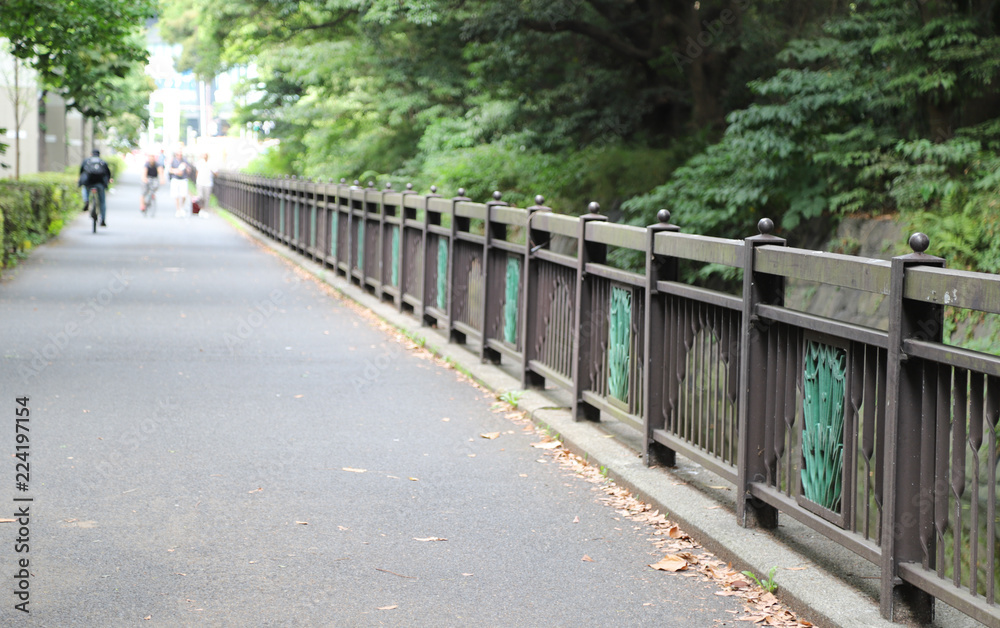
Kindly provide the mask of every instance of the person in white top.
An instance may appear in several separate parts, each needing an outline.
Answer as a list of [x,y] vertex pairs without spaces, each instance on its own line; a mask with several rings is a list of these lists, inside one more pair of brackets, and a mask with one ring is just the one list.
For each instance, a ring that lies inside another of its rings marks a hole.
[[195,183],[202,208],[207,207],[214,183],[214,173],[210,163],[208,154],[204,153],[196,163],[195,167],[197,174]]

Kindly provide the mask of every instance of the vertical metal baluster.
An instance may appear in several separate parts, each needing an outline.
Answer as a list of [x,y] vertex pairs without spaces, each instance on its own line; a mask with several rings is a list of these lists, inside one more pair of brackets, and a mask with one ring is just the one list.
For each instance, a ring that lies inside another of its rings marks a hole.
[[945,534],[948,524],[948,487],[949,433],[951,429],[951,419],[950,408],[952,368],[942,365],[938,368],[936,425],[935,482],[935,526],[937,551],[936,564],[938,577],[945,578]]
[[775,373],[778,335],[778,329],[776,325],[771,325],[766,333],[767,340],[766,374],[764,379],[766,383],[765,392],[765,411],[764,415],[765,425],[765,435],[763,441],[765,445],[765,466],[767,478],[767,484],[781,490],[777,482],[777,470],[775,464],[773,447],[767,447],[766,443],[773,443],[775,428],[774,424],[775,410],[775,390],[771,376]]
[[[768,371],[774,376],[774,388],[773,415],[769,415],[773,426],[773,436],[771,442],[772,452],[775,468],[775,485],[780,491],[783,479],[785,483],[785,493],[790,496],[792,491],[791,472],[791,467],[782,470],[782,458],[786,449],[786,433],[784,420],[785,410],[785,381],[787,376],[786,363],[790,333],[787,326],[783,325],[775,331],[775,369]],[[789,455],[789,465],[791,462]]]
[[789,490],[797,493],[798,475],[795,471],[799,463],[794,444],[797,429],[795,422],[797,408],[796,401],[796,388],[798,376],[798,372],[802,370],[801,363],[798,358],[801,341],[801,333],[796,329],[787,334],[786,342],[790,343],[786,351],[786,360],[782,370],[786,372],[784,387],[783,419],[785,435],[788,440],[785,453],[786,463],[786,477],[789,484]]
[[875,413],[878,402],[876,387],[877,357],[877,349],[871,346],[866,346],[865,361],[863,404],[864,409],[862,431],[862,451],[864,459],[865,477],[865,497],[863,531],[865,539],[871,539],[871,505],[873,498],[872,459],[874,452]]
[[[863,397],[864,387],[864,354],[865,346],[861,343],[852,343],[851,358],[850,400],[852,421],[845,440],[845,451],[848,446],[852,449],[851,462],[848,475],[850,491],[849,498],[851,502],[851,513],[857,513],[858,508],[858,486],[856,454],[858,450],[860,409]],[[857,515],[853,515],[848,523],[848,529],[858,532]]]
[[876,426],[876,433],[880,435],[875,441],[875,491],[874,495],[879,515],[877,521],[878,525],[877,535],[880,540],[882,536],[882,516],[884,499],[883,490],[883,477],[885,442],[881,435],[884,434],[885,424],[886,394],[886,385],[888,354],[887,350],[879,349],[877,353],[878,358],[877,381]]
[[[935,459],[935,444],[937,411],[937,365],[930,361],[924,361],[922,370],[923,390],[921,409],[921,460],[920,489],[921,499],[933,499],[934,495]],[[918,531],[924,551],[923,565],[926,570],[932,568],[935,558],[933,554],[934,536],[934,518],[933,508],[921,508],[920,509],[920,519]]]
[[979,489],[980,461],[979,452],[983,439],[983,426],[985,419],[983,412],[983,403],[984,381],[982,373],[970,372],[970,397],[968,442],[973,460],[973,470],[970,514],[969,518],[970,528],[969,546],[970,550],[970,565],[969,590],[974,597],[977,593],[979,525]]
[[664,294],[660,297],[664,299],[664,309],[665,329],[663,335],[663,363],[662,384],[664,388],[664,413],[665,417],[664,426],[665,431],[673,433],[675,428],[674,409],[675,401],[673,393],[673,370],[674,364],[671,358],[674,349],[673,332],[676,326],[676,310],[675,306],[676,300],[672,296]]
[[966,435],[968,415],[967,400],[968,371],[963,368],[956,368],[954,376],[953,420],[952,429],[952,455],[951,478],[952,495],[955,501],[954,505],[953,566],[953,585],[959,587],[961,583],[961,552],[963,524],[962,519],[962,499],[965,487],[965,459]]
[[987,424],[990,430],[988,445],[989,458],[988,485],[990,489],[987,504],[987,589],[986,596],[987,604],[995,604],[996,538],[996,522],[997,516],[996,507],[998,486],[997,479],[997,424],[1000,417],[1000,378],[989,376],[987,380],[986,403],[985,409]]

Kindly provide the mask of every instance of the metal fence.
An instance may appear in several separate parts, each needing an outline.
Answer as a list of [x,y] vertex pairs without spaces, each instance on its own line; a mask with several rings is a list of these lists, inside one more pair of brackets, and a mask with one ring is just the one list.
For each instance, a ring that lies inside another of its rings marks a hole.
[[[599,421],[603,413],[633,425],[645,435],[644,458],[672,464],[677,451],[737,485],[737,517],[744,526],[776,527],[780,511],[880,566],[882,615],[900,621],[929,621],[935,596],[986,624],[1000,625],[1000,532],[997,525],[997,464],[1000,453],[1000,357],[943,345],[943,306],[1000,314],[1000,276],[943,269],[942,259],[925,254],[927,237],[916,233],[909,241],[914,253],[882,261],[791,248],[761,219],[758,234],[740,241],[678,233],[664,210],[648,229],[609,223],[594,203],[581,218],[554,214],[540,196],[528,209],[511,208],[496,195],[486,204],[436,195],[287,178],[220,173],[215,184],[220,204],[261,231],[331,268],[362,288],[444,331],[452,342],[475,342],[484,361],[508,360],[520,369],[524,388],[557,385],[572,394],[575,417]],[[824,318],[784,307],[785,280],[808,281],[882,295],[891,303],[888,332]],[[743,293],[737,296],[679,282],[678,264],[684,262],[721,264],[743,270]],[[646,259],[645,273],[624,272],[607,261],[613,249],[640,251]],[[556,239],[577,244],[557,251],[551,245]]]

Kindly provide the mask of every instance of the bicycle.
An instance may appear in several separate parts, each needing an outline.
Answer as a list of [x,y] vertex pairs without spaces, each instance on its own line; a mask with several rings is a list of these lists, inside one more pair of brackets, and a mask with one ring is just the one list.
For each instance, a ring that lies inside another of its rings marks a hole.
[[157,209],[156,199],[156,195],[159,185],[159,181],[153,182],[152,180],[145,185],[143,201],[145,208],[143,212],[144,217],[154,217]]
[[96,234],[99,217],[99,193],[96,185],[89,185],[88,205],[91,219],[92,219],[92,232]]

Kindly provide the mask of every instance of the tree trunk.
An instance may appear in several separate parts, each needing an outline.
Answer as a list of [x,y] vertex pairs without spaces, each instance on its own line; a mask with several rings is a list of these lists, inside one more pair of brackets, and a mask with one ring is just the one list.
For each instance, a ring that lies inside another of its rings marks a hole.
[[21,98],[19,78],[19,70],[20,60],[15,58],[13,63],[14,93],[13,97],[15,132],[15,166],[14,179],[18,181],[20,173],[20,128],[22,123],[21,112]]
[[38,105],[38,158],[40,171],[46,171],[50,170],[47,158],[47,143],[46,139],[47,133],[46,114],[47,110],[46,105],[46,89],[39,90]]

